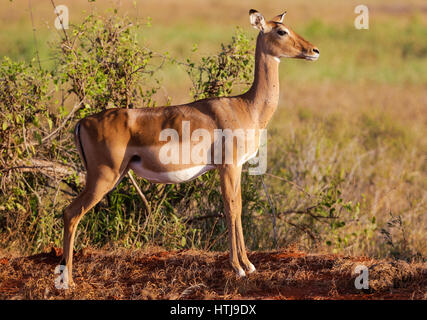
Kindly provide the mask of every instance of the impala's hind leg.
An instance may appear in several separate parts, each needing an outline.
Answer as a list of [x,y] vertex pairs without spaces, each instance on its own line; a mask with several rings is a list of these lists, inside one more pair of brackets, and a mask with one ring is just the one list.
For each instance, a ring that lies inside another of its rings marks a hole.
[[63,217],[64,223],[63,257],[61,264],[66,266],[65,272],[67,272],[69,285],[73,285],[72,272],[72,263],[74,239],[77,227],[79,222],[84,215],[86,213],[102,199],[106,193],[113,189],[115,185],[123,174],[116,173],[111,169],[104,168],[103,170],[95,175],[91,174],[92,175],[87,174],[87,179],[85,188],[64,211]]

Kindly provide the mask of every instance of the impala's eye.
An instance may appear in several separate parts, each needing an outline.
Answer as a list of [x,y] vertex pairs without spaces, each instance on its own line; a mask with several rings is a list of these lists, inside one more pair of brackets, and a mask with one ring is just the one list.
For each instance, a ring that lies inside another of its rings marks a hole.
[[281,36],[283,36],[287,34],[287,31],[280,29],[276,32]]

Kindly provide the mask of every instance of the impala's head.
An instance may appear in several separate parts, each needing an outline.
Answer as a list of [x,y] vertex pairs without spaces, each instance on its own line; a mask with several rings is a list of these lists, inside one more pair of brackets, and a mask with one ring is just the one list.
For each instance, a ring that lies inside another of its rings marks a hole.
[[309,60],[317,60],[320,53],[317,47],[316,47],[291,30],[290,28],[283,24],[283,22],[286,12],[279,15],[267,22],[260,13],[253,9],[249,10],[250,20],[253,27],[260,30],[259,40],[259,44],[263,46],[263,50],[274,57],[279,58],[283,57],[304,59]]

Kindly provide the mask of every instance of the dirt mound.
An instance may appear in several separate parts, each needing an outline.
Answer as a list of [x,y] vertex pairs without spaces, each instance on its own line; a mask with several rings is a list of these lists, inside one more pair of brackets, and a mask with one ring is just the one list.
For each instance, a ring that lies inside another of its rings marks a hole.
[[[77,285],[74,289],[65,290],[55,289],[55,280],[58,276],[54,271],[60,260],[62,250],[54,248],[49,252],[26,257],[8,258],[0,258],[0,299],[7,299],[427,299],[427,267],[426,263],[410,264],[400,261],[375,260],[363,257],[349,257],[333,255],[315,255],[292,250],[250,253],[249,258],[257,268],[257,272],[243,279],[236,278],[228,263],[228,254],[192,250],[166,251],[158,248],[146,250],[131,250],[121,249],[109,251],[86,249],[76,253],[74,261],[74,279]],[[362,264],[369,269],[369,290],[359,290],[355,288],[355,267]]]

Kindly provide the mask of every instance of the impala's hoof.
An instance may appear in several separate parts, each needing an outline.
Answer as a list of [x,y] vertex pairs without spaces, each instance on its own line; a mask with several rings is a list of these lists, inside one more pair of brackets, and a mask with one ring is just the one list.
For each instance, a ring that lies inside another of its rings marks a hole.
[[238,277],[241,278],[246,277],[246,275],[245,271],[241,268],[239,268],[237,274]]
[[249,266],[248,270],[248,274],[250,274],[256,271],[256,269],[252,263],[250,263]]

